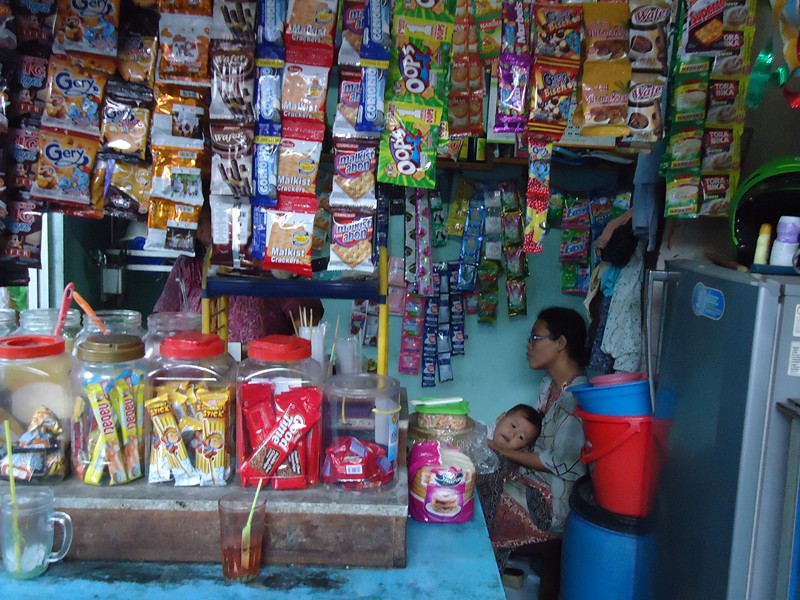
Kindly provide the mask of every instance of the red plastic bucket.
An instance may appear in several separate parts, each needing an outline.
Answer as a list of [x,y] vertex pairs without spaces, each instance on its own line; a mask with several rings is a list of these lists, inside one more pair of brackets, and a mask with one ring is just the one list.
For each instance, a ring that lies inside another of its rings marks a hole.
[[586,443],[581,452],[581,460],[586,464],[592,463],[591,474],[597,503],[604,509],[614,513],[634,517],[644,517],[648,515],[652,507],[661,462],[654,438],[653,418],[649,416],[639,417],[606,416],[589,413],[578,408],[575,414],[582,420]]

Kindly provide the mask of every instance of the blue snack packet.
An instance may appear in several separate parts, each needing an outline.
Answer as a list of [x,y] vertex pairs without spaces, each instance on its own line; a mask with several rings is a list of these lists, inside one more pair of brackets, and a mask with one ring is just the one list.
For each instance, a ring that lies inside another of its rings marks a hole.
[[363,66],[365,60],[384,64],[373,64],[387,69],[390,56],[390,29],[391,5],[389,0],[365,0],[365,20],[360,54]]
[[257,44],[257,58],[283,60],[285,55],[283,36],[286,19],[287,5],[287,0],[262,0],[258,5],[258,14],[256,38]]
[[[259,125],[266,124],[279,124],[281,105],[282,67],[276,66],[276,62],[263,59],[256,59],[256,78],[255,101],[256,118]],[[279,131],[271,134],[279,135]]]
[[[269,125],[258,124],[254,141],[255,146],[253,174],[255,192],[252,200],[255,205],[266,207],[275,207],[277,202],[278,151],[280,144],[280,137],[272,132]],[[256,211],[253,216],[255,229]]]
[[384,99],[386,87],[387,69],[379,69],[372,67],[362,67],[361,92],[355,130],[367,134],[371,137],[379,137],[385,127],[385,104]]

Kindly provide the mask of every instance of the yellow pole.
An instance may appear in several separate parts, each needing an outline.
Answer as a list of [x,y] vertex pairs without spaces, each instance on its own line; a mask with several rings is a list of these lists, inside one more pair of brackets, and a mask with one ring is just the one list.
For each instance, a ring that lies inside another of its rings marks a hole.
[[388,293],[388,253],[386,247],[379,247],[379,294],[384,297],[384,301],[379,307],[378,345],[377,356],[377,373],[381,375],[388,375],[388,354],[389,332]]

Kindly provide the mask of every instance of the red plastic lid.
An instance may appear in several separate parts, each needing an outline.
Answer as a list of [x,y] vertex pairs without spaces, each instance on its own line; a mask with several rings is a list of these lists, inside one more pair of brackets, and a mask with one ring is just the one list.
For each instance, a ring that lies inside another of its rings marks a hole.
[[286,362],[303,360],[311,357],[311,345],[310,341],[296,336],[280,335],[275,335],[267,336],[251,341],[248,347],[248,356],[256,360],[268,362]]
[[65,341],[63,337],[57,336],[35,335],[26,335],[24,336],[15,336],[0,338],[0,359],[28,359],[59,355],[65,352]]
[[183,332],[165,339],[160,346],[160,352],[162,356],[183,359],[198,359],[215,357],[225,352],[225,344],[223,340],[215,334],[206,334],[195,332]]
[[633,372],[617,372],[593,377],[588,380],[591,385],[596,386],[616,385],[635,382],[645,380],[647,379],[647,373]]

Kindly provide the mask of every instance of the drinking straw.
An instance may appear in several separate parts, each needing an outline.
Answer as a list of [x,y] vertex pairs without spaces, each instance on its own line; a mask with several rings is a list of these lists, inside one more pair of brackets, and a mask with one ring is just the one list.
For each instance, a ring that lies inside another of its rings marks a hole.
[[263,478],[259,479],[257,489],[254,497],[246,524],[242,531],[242,569],[245,569],[249,568],[250,558],[250,542],[251,526],[257,501],[263,482]]
[[74,291],[74,283],[70,282],[65,287],[63,292],[62,299],[57,319],[56,327],[54,331],[54,335],[59,336],[61,335],[66,318],[66,316],[72,300]]
[[19,527],[19,518],[15,484],[15,479],[13,471],[11,433],[9,421],[6,419],[4,423],[8,462],[9,468],[9,481],[12,515],[14,547],[14,552],[16,564],[16,570],[19,574],[21,570],[21,533]]
[[337,319],[335,327],[334,336],[331,351],[331,356],[328,367],[328,375],[332,374],[333,367],[335,360],[335,344],[339,326],[339,315],[337,315]]
[[296,321],[295,320],[292,311],[289,312],[291,322],[292,322],[293,327],[295,336],[299,337]]
[[85,299],[77,292],[73,290],[72,296],[75,301],[84,311],[104,335],[107,335],[111,332],[106,328],[105,324],[95,312]]

